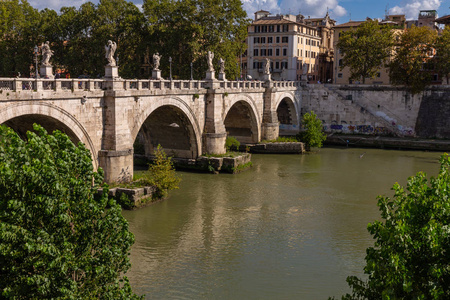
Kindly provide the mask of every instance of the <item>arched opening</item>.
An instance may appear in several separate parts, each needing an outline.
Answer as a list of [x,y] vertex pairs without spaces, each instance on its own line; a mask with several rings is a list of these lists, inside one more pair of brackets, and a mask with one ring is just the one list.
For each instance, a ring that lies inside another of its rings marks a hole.
[[53,131],[58,130],[66,134],[74,144],[78,144],[80,140],[72,130],[66,125],[60,121],[56,119],[49,116],[40,115],[34,114],[28,114],[15,117],[4,122],[3,124],[13,129],[22,139],[26,139],[26,135],[27,131],[33,131],[33,124],[35,123],[40,125],[46,129],[48,133],[53,133]]
[[279,131],[279,135],[294,135],[299,132],[299,127],[298,120],[294,103],[290,98],[284,97],[277,107],[277,114],[278,120],[280,124]]
[[147,118],[142,125],[136,137],[134,144],[134,152],[138,155],[152,156],[158,145],[161,145],[167,154],[167,155],[178,158],[197,158],[198,151],[194,129],[188,118],[182,110],[175,106],[167,105],[155,109]]
[[232,136],[236,138],[239,142],[243,144],[252,143],[258,143],[258,127],[256,117],[253,112],[249,104],[244,101],[238,101],[231,107],[226,116],[224,123],[226,130],[228,136]]

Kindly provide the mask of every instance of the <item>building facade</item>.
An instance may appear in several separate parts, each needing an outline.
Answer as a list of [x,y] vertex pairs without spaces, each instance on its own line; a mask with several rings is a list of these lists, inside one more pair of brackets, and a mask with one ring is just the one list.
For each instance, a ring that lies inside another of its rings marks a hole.
[[[326,78],[326,75],[321,76],[321,69],[327,70],[326,62],[329,64],[332,59],[332,46],[325,49],[326,45],[332,45],[329,40],[332,39],[332,25],[335,21],[330,19],[328,15],[324,18],[320,19],[315,19],[320,25],[313,25],[312,19],[308,22],[303,15],[277,15],[273,16],[267,11],[259,11],[255,13],[255,19],[248,28],[247,53],[245,60],[242,64],[249,78],[256,79],[262,79],[264,74],[264,65],[267,57],[270,61],[270,67],[273,80],[300,80],[301,74],[306,74],[309,81],[314,82],[320,81],[321,77]],[[320,59],[321,52],[324,59],[322,69],[320,63]]]

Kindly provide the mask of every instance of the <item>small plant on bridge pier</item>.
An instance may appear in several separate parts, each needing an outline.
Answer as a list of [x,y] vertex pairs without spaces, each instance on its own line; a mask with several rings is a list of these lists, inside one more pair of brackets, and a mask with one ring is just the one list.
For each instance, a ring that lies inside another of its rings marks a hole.
[[153,163],[149,167],[148,171],[140,180],[142,184],[154,186],[157,187],[153,197],[161,198],[167,196],[169,190],[175,189],[179,189],[179,183],[181,179],[176,173],[171,157],[168,157],[161,145],[158,146],[154,153],[155,157]]
[[226,140],[225,147],[227,151],[228,152],[234,150],[238,151],[240,146],[240,143],[235,137],[231,136],[227,136]]

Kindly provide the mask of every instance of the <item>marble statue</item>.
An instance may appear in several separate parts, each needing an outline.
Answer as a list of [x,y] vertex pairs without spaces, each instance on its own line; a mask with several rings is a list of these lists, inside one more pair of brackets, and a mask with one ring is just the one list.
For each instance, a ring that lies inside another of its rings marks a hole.
[[308,73],[308,65],[307,63],[303,63],[302,68],[302,74],[305,75]]
[[270,60],[269,58],[265,58],[265,63],[264,74],[269,75],[270,75]]
[[219,73],[224,73],[225,69],[225,60],[222,58],[220,58],[219,61],[220,68]]
[[108,61],[107,67],[108,66],[116,66],[116,62],[114,58],[114,54],[117,48],[117,44],[114,42],[110,40],[108,40],[108,42],[106,46],[105,47],[105,52],[106,52],[105,56]]
[[41,47],[42,57],[43,55],[42,62],[42,66],[51,66],[50,62],[49,61],[51,57],[54,53],[50,48],[49,43],[49,41],[45,42],[47,43],[42,43]]
[[153,54],[153,70],[159,70],[160,62],[160,58],[161,60],[162,55],[159,55],[158,51],[157,53]]
[[213,62],[212,62],[214,57],[214,53],[212,51],[208,51],[207,58],[208,67],[208,71],[213,72],[214,72]]

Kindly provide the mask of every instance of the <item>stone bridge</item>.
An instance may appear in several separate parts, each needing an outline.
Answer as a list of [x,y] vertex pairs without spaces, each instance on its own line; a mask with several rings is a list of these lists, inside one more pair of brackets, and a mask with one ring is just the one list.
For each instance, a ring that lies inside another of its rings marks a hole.
[[150,155],[159,143],[168,154],[176,157],[194,159],[205,153],[213,153],[220,154],[225,152],[225,140],[228,135],[236,137],[241,143],[255,143],[265,139],[269,140],[278,137],[280,128],[298,131],[301,107],[301,93],[300,82],[252,81],[223,81],[215,80],[193,81],[171,80],[131,80],[118,78],[94,79],[42,79],[0,78],[0,124],[6,124],[22,136],[36,123],[40,124],[50,132],[56,129],[63,131],[75,142],[82,141],[91,152],[95,167],[102,167],[105,171],[106,182],[127,181],[132,178],[134,145],[140,145],[141,150]]

